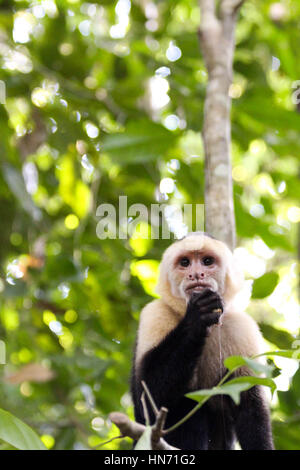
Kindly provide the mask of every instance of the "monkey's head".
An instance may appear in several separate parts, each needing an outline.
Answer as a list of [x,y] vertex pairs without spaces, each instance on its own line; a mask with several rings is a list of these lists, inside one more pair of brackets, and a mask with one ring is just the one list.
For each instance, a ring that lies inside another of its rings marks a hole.
[[182,239],[173,243],[164,253],[160,269],[160,276],[157,290],[164,301],[176,311],[182,314],[185,312],[187,303],[192,294],[206,288],[217,292],[223,300],[226,309],[243,286],[243,277],[237,266],[232,253],[228,247],[222,242],[211,237],[201,232],[192,232]]

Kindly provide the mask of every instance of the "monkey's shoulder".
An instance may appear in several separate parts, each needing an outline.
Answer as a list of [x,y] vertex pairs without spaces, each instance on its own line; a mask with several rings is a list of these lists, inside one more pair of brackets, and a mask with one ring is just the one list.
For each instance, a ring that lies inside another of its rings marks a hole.
[[141,312],[138,330],[136,352],[136,362],[148,351],[159,344],[166,336],[166,335],[176,327],[180,321],[181,316],[173,310],[165,303],[161,299],[156,299],[145,306]]

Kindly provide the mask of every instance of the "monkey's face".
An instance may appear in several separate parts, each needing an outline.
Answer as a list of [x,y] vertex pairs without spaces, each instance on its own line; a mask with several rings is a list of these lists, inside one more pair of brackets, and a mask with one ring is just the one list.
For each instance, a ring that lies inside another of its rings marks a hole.
[[192,251],[182,252],[175,258],[173,269],[169,274],[169,278],[173,295],[180,297],[188,301],[194,292],[199,292],[204,289],[207,288],[218,293],[222,297],[224,293],[225,285],[225,269],[220,258],[216,254],[211,251],[197,250]]
[[206,288],[218,293],[222,300],[226,309],[231,309],[236,295],[243,288],[243,276],[237,263],[228,247],[222,242],[207,236],[202,233],[192,233],[180,240],[175,242],[167,248],[163,256],[160,271],[160,275],[157,290],[163,300],[174,310],[182,314],[186,312],[186,306],[192,294]]

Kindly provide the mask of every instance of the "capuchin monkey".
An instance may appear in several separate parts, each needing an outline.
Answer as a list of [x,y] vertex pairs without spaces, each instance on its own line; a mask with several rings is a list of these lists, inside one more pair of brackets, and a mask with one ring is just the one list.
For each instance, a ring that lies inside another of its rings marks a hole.
[[[263,339],[255,321],[244,312],[237,309],[234,304],[235,295],[242,289],[243,278],[236,265],[232,253],[225,244],[201,232],[193,232],[181,240],[174,242],[165,252],[162,259],[158,289],[161,298],[146,305],[141,313],[133,364],[131,387],[136,421],[145,424],[145,418],[141,398],[143,390],[141,381],[145,382],[158,408],[163,406],[169,409],[165,429],[167,429],[184,417],[196,405],[195,401],[184,396],[189,392],[216,386],[226,372],[223,362],[230,355],[254,356],[263,352]],[[233,449],[237,438],[242,450],[272,450],[273,445],[268,403],[261,386],[254,386],[250,390],[242,392],[240,404],[236,405],[229,396],[218,396],[210,398],[198,411],[183,424],[165,436],[166,441],[171,445],[184,450],[225,449]],[[235,372],[235,376],[252,374],[243,366]],[[154,424],[154,414],[148,405],[151,424]]]

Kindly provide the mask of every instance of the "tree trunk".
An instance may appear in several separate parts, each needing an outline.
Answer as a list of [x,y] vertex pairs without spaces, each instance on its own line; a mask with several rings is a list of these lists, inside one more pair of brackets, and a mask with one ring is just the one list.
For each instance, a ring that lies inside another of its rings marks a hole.
[[229,95],[229,89],[232,79],[232,68],[234,45],[234,34],[237,14],[242,2],[235,0],[221,0],[219,12],[217,16],[214,0],[199,0],[201,12],[201,22],[199,32],[200,43],[208,73],[208,82],[204,110],[204,122],[202,131],[205,151],[205,211],[206,231],[227,244],[232,250],[235,246],[235,225],[230,153],[231,139],[230,110],[231,102]]

